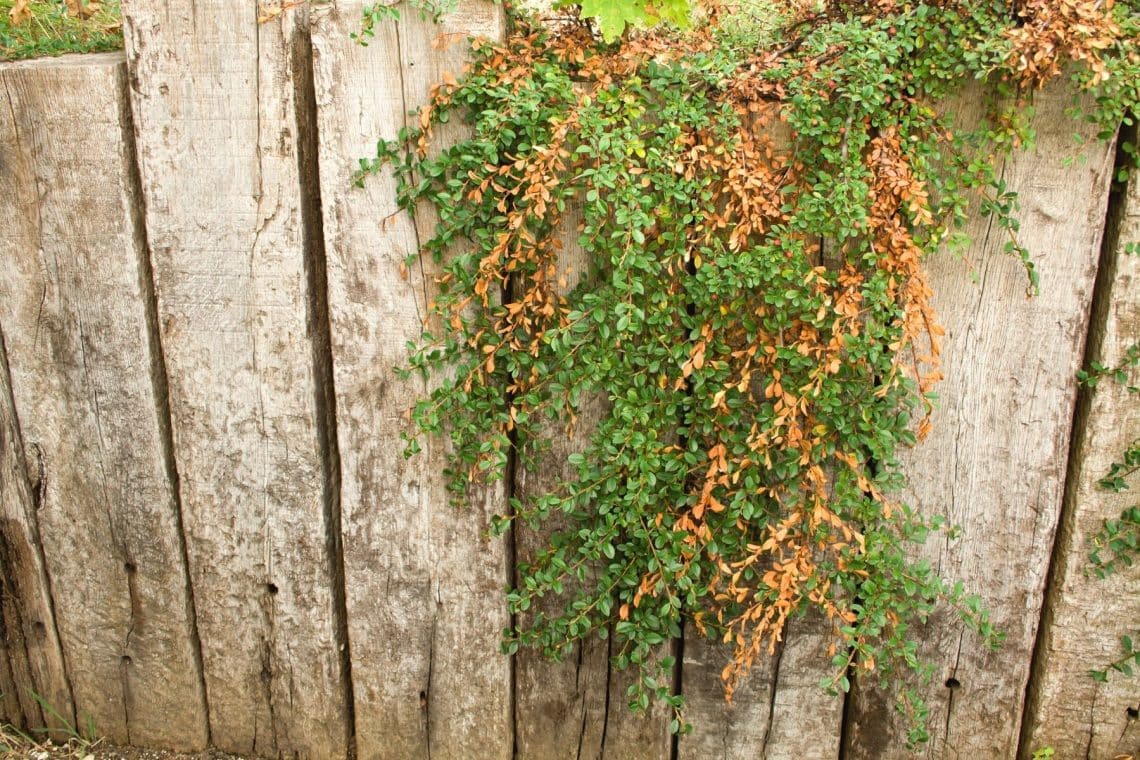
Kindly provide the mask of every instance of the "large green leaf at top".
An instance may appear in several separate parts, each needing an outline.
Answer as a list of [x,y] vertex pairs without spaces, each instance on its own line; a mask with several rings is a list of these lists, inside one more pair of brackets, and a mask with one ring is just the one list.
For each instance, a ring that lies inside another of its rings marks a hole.
[[692,8],[692,0],[657,0],[652,5],[654,10],[661,20],[666,21],[680,28],[686,28],[690,23]]
[[[582,16],[595,19],[604,40],[610,42],[621,36],[627,27],[649,28],[665,20],[679,27],[687,26],[691,7],[691,0],[583,0],[579,3]],[[563,2],[559,6],[571,5],[575,3]]]

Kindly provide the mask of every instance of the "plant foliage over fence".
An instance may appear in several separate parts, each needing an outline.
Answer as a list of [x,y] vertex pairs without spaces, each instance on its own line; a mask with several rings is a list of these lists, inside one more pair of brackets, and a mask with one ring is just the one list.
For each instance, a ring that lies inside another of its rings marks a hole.
[[[409,369],[431,378],[434,390],[412,412],[418,430],[452,440],[451,488],[460,500],[469,484],[501,478],[512,459],[531,467],[555,423],[572,428],[582,403],[599,397],[608,403],[585,451],[570,458],[575,474],[538,499],[514,502],[497,526],[562,520],[547,549],[525,566],[508,598],[520,624],[505,633],[505,649],[531,645],[556,658],[584,636],[615,636],[616,665],[641,670],[630,704],[643,707],[656,695],[676,710],[673,730],[683,730],[682,699],[671,691],[671,661],[658,646],[679,634],[683,621],[733,648],[723,673],[728,695],[757,658],[773,651],[790,619],[816,607],[833,623],[833,674],[822,686],[846,691],[854,671],[888,680],[907,668],[926,674],[911,631],[940,603],[950,604],[989,641],[1000,641],[975,597],[913,557],[910,544],[943,527],[897,499],[903,480],[895,453],[925,435],[939,372],[940,329],[921,259],[950,243],[972,209],[991,215],[1026,268],[1028,291],[1037,285],[1031,255],[1017,241],[1016,200],[995,168],[1003,155],[1033,140],[1022,126],[1029,92],[1064,71],[1097,95],[1094,119],[1108,139],[1138,105],[1140,10],[1134,2],[1076,0],[780,3],[744,5],[626,2],[567,5],[564,20],[549,30],[518,14],[506,42],[477,41],[471,69],[438,84],[418,123],[364,164],[364,173],[394,163],[404,209],[430,202],[440,222],[424,249],[442,266],[432,313]],[[986,80],[995,99],[985,127],[956,131],[942,105],[970,80]],[[572,208],[585,219],[576,233],[592,264],[573,288],[559,265],[560,242]],[[464,140],[432,147],[435,127],[454,118],[471,125]],[[898,706],[913,719],[910,740],[922,741],[925,707],[905,690]],[[554,613],[534,611],[543,596],[560,600]]]

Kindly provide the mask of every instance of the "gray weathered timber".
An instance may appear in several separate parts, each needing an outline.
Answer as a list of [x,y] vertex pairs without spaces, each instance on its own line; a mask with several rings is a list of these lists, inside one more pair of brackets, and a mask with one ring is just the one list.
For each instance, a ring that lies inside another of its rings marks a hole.
[[[834,675],[827,649],[833,640],[832,625],[821,616],[813,613],[789,622],[782,641],[771,656],[764,654],[739,684],[732,703],[726,703],[721,673],[732,657],[732,647],[706,639],[692,626],[686,627],[682,683],[682,690],[686,698],[686,719],[695,727],[692,733],[679,739],[678,749],[681,760],[700,760],[704,758],[773,760],[785,758],[823,760],[838,757],[844,706],[844,697],[832,698],[819,685],[822,678]],[[786,149],[792,142],[786,123],[777,121],[765,127],[777,148]],[[825,257],[821,241],[818,264],[838,267],[838,256]]]
[[767,748],[762,756],[766,760],[832,760],[839,757],[845,695],[830,696],[819,684],[824,676],[834,677],[834,669],[830,664],[829,646],[836,640],[831,622],[825,620],[822,614],[811,612],[804,618],[790,622],[776,673]]
[[677,756],[682,760],[749,760],[766,757],[775,697],[774,681],[779,667],[782,646],[773,657],[759,659],[752,670],[739,685],[731,703],[726,702],[724,685],[718,675],[731,658],[732,649],[699,635],[694,631],[685,640],[682,680],[682,689],[686,702],[686,720],[695,727],[692,733],[679,739]]
[[[44,713],[32,694],[39,694],[52,705],[60,717],[74,723],[74,706],[62,656],[35,513],[35,498],[28,481],[24,454],[10,386],[10,377],[0,330],[0,721],[30,730],[39,727],[66,728],[54,715]],[[0,137],[0,167],[8,164],[6,144]],[[61,732],[52,738],[66,739]]]
[[321,468],[328,453],[322,434],[321,400],[310,310],[316,308],[307,278],[306,257],[315,256],[302,223],[308,188],[301,181],[297,140],[311,119],[296,88],[308,78],[307,14],[304,5],[259,25],[257,4],[214,0],[125,1],[124,20],[146,220],[151,249],[192,586],[196,598],[212,741],[223,750],[267,756],[342,757],[348,749],[350,729],[337,614],[330,499],[335,498]]
[[[603,738],[607,736],[607,686],[609,682],[609,641],[592,637],[576,644],[562,662],[552,662],[533,649],[520,649],[515,656],[515,720],[518,757],[552,760],[559,758],[585,758],[595,760],[604,756]],[[531,468],[517,466],[512,495],[526,506],[574,474],[567,457],[584,449],[607,405],[603,399],[588,399],[583,401],[572,429],[568,420],[547,420],[538,432],[550,440],[551,447],[535,459]],[[559,289],[564,293],[576,288],[589,270],[588,256],[578,243],[577,229],[581,221],[581,209],[575,204],[568,207],[559,237],[564,243],[557,260]],[[566,524],[553,514],[539,530],[519,521],[512,527],[516,563],[530,562],[546,545],[551,534]],[[560,599],[539,599],[532,611],[556,610]]]
[[[904,498],[924,515],[941,515],[962,528],[959,540],[935,537],[921,550],[942,577],[961,579],[984,599],[1006,640],[998,651],[990,651],[978,637],[964,630],[952,611],[942,610],[919,632],[920,655],[935,666],[933,682],[919,689],[929,705],[931,742],[921,750],[925,757],[1007,758],[1016,753],[1023,702],[1055,528],[1060,510],[1076,387],[1075,374],[1082,357],[1105,212],[1113,152],[1095,139],[1095,129],[1064,114],[1072,99],[1069,88],[1053,85],[1034,95],[1036,148],[1013,156],[1003,167],[1004,180],[1020,194],[1021,241],[1031,252],[1041,273],[1041,296],[1026,299],[1027,276],[1018,260],[1002,252],[1006,233],[982,218],[970,226],[974,242],[964,259],[946,254],[933,257],[928,264],[937,309],[946,328],[943,353],[945,379],[937,389],[941,400],[929,439],[901,455],[911,483]],[[861,688],[852,705],[847,758],[913,758],[904,746],[902,720],[894,713],[892,695]],[[976,120],[983,98],[962,98],[962,117]],[[1078,146],[1074,132],[1085,138]]]
[[0,238],[0,308],[15,403],[55,605],[57,620],[80,725],[90,718],[104,737],[120,742],[185,749],[202,749],[208,737],[174,488],[167,464],[164,430],[166,412],[152,352],[152,325],[148,319],[149,284],[129,134],[126,70],[121,54],[8,65],[0,70],[9,108],[0,110],[0,137],[7,148],[0,183],[0,216],[8,221]]
[[606,696],[608,649],[607,642],[592,638],[575,646],[573,651],[564,661],[556,663],[545,660],[539,653],[521,651],[516,656],[516,706],[515,713],[519,757],[536,758],[603,758],[602,745],[606,715]]
[[[629,698],[627,692],[637,676],[636,668],[631,667],[624,671],[615,670],[611,663],[607,691],[608,699],[603,731],[601,757],[605,760],[665,760],[670,757],[672,737],[669,731],[669,723],[672,717],[670,708],[658,700],[652,698],[648,710],[635,712],[629,708]],[[676,656],[679,642],[674,640],[660,645],[654,654],[659,657]],[[614,655],[616,651],[612,637],[609,655]]]
[[[592,637],[577,644],[561,663],[547,660],[537,651],[522,648],[515,656],[515,717],[518,757],[540,759],[553,758],[665,758],[669,755],[670,739],[667,729],[671,716],[667,708],[653,701],[647,713],[630,712],[626,692],[634,672],[613,671],[609,661],[613,641]],[[516,468],[513,495],[525,504],[556,488],[564,479],[575,476],[567,457],[585,448],[609,404],[597,397],[583,400],[571,430],[568,419],[545,421],[539,434],[551,441],[550,449],[537,458],[532,469]],[[565,294],[577,287],[590,268],[590,259],[577,240],[582,210],[574,204],[566,211],[559,237],[563,244],[557,260],[558,289]],[[541,529],[532,529],[523,522],[516,523],[513,536],[517,562],[528,562],[546,546],[551,535],[565,524],[554,514]],[[540,600],[534,609],[556,611],[562,597]]]
[[[1140,405],[1121,383],[1105,379],[1086,393],[1080,404],[1070,465],[1065,512],[1057,540],[1057,547],[1027,711],[1022,755],[1026,757],[1037,747],[1053,746],[1057,757],[1107,758],[1140,753],[1140,723],[1128,710],[1138,708],[1136,680],[1111,672],[1108,683],[1098,683],[1087,674],[1091,668],[1102,668],[1121,657],[1119,636],[1136,632],[1140,594],[1140,567],[1132,566],[1102,580],[1087,572],[1092,539],[1102,528],[1105,519],[1118,518],[1122,510],[1136,504],[1135,490],[1113,494],[1095,485],[1140,433]],[[1088,358],[1114,368],[1124,363],[1126,350],[1140,339],[1140,257],[1123,254],[1124,244],[1140,241],[1140,184],[1134,174],[1125,195],[1118,196],[1099,277]],[[1130,382],[1136,386],[1140,377],[1133,369]]]
[[[559,758],[600,758],[605,756],[602,742],[606,733],[609,642],[592,637],[575,645],[572,652],[561,662],[548,661],[538,651],[521,648],[515,656],[515,720],[517,735],[518,756],[540,760]],[[565,459],[583,448],[601,405],[586,402],[581,410],[572,436],[567,433],[565,424],[552,423],[545,432],[551,439],[551,449],[543,454],[532,472],[518,467],[513,494],[523,505],[551,490],[564,478],[573,474]],[[520,522],[513,527],[517,562],[529,562],[546,544],[546,539],[556,528],[557,518],[552,517],[542,530],[533,529]],[[559,599],[539,600],[534,610],[557,607]],[[623,694],[617,694],[618,703],[624,703]]]
[[[509,582],[504,542],[488,537],[490,515],[507,511],[501,489],[490,489],[462,510],[450,506],[441,475],[447,453],[437,441],[426,441],[423,453],[405,460],[401,435],[407,428],[406,411],[427,388],[421,381],[399,379],[393,370],[407,363],[407,341],[420,337],[433,277],[429,260],[418,263],[403,279],[400,264],[420,247],[416,227],[404,213],[396,213],[394,180],[387,170],[369,179],[362,191],[351,187],[358,158],[374,155],[377,138],[392,139],[447,65],[458,73],[463,46],[435,51],[430,44],[437,31],[406,7],[400,21],[381,24],[366,48],[347,37],[359,24],[361,1],[314,8],[313,48],[318,115],[321,189],[325,201],[324,228],[328,265],[328,293],[341,471],[345,579],[359,757],[374,758],[510,758],[512,748],[510,661],[499,653],[499,637],[508,622],[502,588]],[[488,3],[466,3],[439,31],[500,35],[500,9]]]
[[829,635],[830,625],[813,613],[804,618],[789,622],[783,641],[772,655],[758,659],[753,669],[740,684],[730,704],[725,701],[720,672],[731,659],[732,649],[694,634],[686,637],[682,689],[686,699],[686,718],[694,727],[693,733],[679,739],[680,760],[753,760],[781,760],[832,759],[838,757],[844,698],[830,696],[818,684],[830,668],[827,646],[835,638]]

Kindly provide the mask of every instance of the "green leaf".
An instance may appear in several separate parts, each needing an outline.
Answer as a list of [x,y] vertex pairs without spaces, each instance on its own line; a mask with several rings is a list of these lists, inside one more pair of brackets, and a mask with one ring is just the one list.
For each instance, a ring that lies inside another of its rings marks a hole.
[[627,26],[636,27],[650,26],[652,17],[646,12],[645,3],[634,0],[584,0],[580,4],[582,17],[595,19],[605,42],[613,42],[623,35]]

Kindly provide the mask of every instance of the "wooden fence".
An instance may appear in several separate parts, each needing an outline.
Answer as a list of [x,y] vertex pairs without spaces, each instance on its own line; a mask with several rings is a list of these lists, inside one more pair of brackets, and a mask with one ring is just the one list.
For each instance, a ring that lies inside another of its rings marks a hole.
[[[430,265],[406,282],[398,269],[432,222],[396,214],[390,176],[354,190],[350,175],[380,137],[391,139],[442,73],[462,67],[463,45],[433,45],[439,35],[501,34],[499,7],[469,0],[438,29],[412,12],[380,26],[367,48],[352,42],[361,0],[295,7],[259,24],[264,9],[231,0],[123,0],[127,52],[0,65],[0,719],[28,727],[94,724],[100,736],[128,745],[302,758],[647,758],[907,758],[890,694],[861,683],[844,699],[818,690],[823,639],[807,619],[726,706],[718,675],[727,652],[694,638],[672,642],[695,733],[674,743],[661,710],[634,716],[625,707],[626,674],[609,669],[606,641],[587,642],[562,664],[497,652],[514,549],[525,552],[537,537],[518,535],[514,546],[487,538],[488,517],[505,509],[504,487],[487,488],[466,511],[447,506],[439,446],[405,462],[398,439],[404,411],[423,386],[393,374],[419,330],[431,283]],[[962,526],[959,539],[933,541],[922,550],[945,576],[963,578],[984,596],[1008,641],[994,653],[943,613],[925,626],[923,651],[938,673],[922,690],[931,707],[928,758],[1020,758],[1047,744],[1062,758],[1105,758],[1140,751],[1140,687],[1122,676],[1095,683],[1086,672],[1115,658],[1119,636],[1140,620],[1140,572],[1096,580],[1084,574],[1088,537],[1128,502],[1094,485],[1140,427],[1140,407],[1113,383],[1078,392],[1074,373],[1086,361],[1114,362],[1140,334],[1140,257],[1123,255],[1125,243],[1140,238],[1140,186],[1109,192],[1115,150],[1065,113],[1073,94],[1061,86],[1036,95],[1036,147],[1007,161],[1002,176],[1021,196],[1022,235],[1042,271],[1041,297],[1025,299],[1024,271],[983,219],[965,256],[940,255],[929,263],[945,325],[946,374],[934,433],[907,455],[911,504]],[[552,451],[546,472],[520,473],[509,489],[536,491],[569,451]],[[963,99],[958,118],[977,119],[975,100]]]

